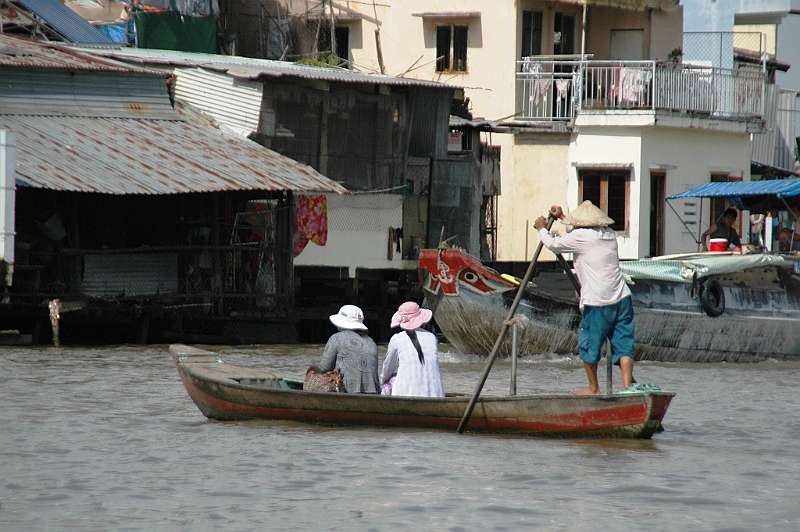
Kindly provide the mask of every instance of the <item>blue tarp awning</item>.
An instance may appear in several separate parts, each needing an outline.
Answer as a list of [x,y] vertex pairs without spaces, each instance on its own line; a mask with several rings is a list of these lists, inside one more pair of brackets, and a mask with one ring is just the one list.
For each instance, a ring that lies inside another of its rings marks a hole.
[[764,212],[768,210],[785,208],[787,199],[800,196],[800,178],[752,181],[724,182],[711,182],[668,197],[667,200],[686,198],[725,198],[730,203],[741,209],[745,209],[755,213]]
[[773,195],[779,198],[796,196],[800,195],[800,177],[790,179],[768,180],[759,181],[717,182],[708,183],[669,197],[666,199],[674,199],[692,197],[710,198],[715,197],[728,197],[732,198],[754,196]]

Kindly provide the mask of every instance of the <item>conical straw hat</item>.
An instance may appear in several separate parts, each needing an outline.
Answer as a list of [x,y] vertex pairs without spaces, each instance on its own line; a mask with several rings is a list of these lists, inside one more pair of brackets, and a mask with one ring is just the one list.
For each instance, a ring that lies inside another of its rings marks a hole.
[[587,200],[582,203],[576,209],[565,216],[562,223],[576,227],[585,227],[608,226],[613,224],[614,220],[609,217],[601,210],[590,201]]

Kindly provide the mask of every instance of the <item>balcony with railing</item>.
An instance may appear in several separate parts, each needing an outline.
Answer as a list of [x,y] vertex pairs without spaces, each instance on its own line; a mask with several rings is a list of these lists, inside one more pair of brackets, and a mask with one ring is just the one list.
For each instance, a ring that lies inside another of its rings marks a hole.
[[518,62],[518,71],[516,75],[517,102],[516,119],[520,121],[570,121],[582,112],[618,112],[635,111],[669,112],[695,116],[744,121],[760,119],[764,114],[763,108],[765,84],[764,72],[751,69],[727,69],[708,66],[648,61],[539,61],[533,57]]

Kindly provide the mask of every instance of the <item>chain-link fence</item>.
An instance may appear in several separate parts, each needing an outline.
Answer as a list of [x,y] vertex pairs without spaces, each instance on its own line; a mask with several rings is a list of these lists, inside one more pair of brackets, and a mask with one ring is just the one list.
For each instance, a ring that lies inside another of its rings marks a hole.
[[764,51],[763,41],[761,32],[686,32],[683,36],[683,62],[698,65],[730,69],[735,68],[735,61],[745,59],[759,61]]

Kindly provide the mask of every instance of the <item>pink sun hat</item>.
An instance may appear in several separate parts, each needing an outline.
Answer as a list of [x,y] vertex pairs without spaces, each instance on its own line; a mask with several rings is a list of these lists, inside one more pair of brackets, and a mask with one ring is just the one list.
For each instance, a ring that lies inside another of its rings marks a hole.
[[431,320],[432,316],[432,310],[420,308],[418,304],[414,302],[408,301],[401,305],[391,319],[391,327],[400,327],[405,330],[415,330]]

